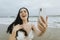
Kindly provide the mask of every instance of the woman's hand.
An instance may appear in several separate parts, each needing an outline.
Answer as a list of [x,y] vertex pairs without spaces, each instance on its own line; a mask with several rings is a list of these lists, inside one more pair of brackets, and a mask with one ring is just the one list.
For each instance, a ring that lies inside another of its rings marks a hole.
[[13,27],[13,31],[15,32],[20,29],[22,28],[22,26],[18,24],[19,25],[17,25]]
[[46,31],[47,27],[47,21],[48,17],[46,15],[46,21],[41,15],[40,18],[38,21],[38,28],[41,32],[41,34],[39,35],[41,35]]

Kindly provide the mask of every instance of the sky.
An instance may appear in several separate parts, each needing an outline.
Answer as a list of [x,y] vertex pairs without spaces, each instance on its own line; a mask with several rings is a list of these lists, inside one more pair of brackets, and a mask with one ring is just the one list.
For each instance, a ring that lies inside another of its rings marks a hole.
[[30,16],[35,16],[39,15],[39,9],[41,8],[45,8],[46,10],[45,11],[47,15],[60,15],[60,7],[59,3],[60,5],[60,0],[0,0],[0,16],[16,16],[18,12],[18,11],[21,7],[25,7],[28,8]]

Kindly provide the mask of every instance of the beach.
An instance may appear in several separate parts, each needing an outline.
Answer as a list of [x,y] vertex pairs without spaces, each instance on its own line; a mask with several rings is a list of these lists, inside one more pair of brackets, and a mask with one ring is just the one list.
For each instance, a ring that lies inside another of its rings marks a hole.
[[[34,39],[32,40],[60,40],[60,28],[54,28],[48,27],[46,31],[43,35],[39,37],[35,35]],[[7,33],[6,32],[7,29],[9,24],[0,24],[0,40],[8,40],[9,38],[9,34]]]
[[[15,19],[20,19],[16,17],[21,17],[21,15],[19,13],[21,13],[20,8],[24,7],[28,9],[27,12],[23,11],[26,13],[30,13],[28,14],[29,16],[28,17],[28,21],[32,23],[37,27],[37,24],[36,24],[40,16],[42,16],[46,22],[45,17],[46,16],[48,16],[48,21],[47,22],[48,26],[46,31],[43,35],[38,37],[35,33],[34,35],[34,39],[32,40],[60,40],[60,7],[59,3],[60,5],[60,0],[0,0],[0,40],[9,40],[9,38],[10,34],[8,33],[6,33],[8,27],[11,23],[15,21]],[[23,14],[25,15],[21,14],[24,16],[24,15],[26,16],[28,15]],[[17,15],[19,14],[19,16]],[[40,19],[41,19],[41,18],[40,17]]]
[[[35,33],[34,35],[34,39],[32,40],[60,40],[60,17],[49,17],[48,20],[48,27],[46,31],[43,35],[38,37],[38,35],[37,37]],[[0,40],[8,40],[9,39],[9,35],[11,34],[7,33],[6,32],[6,31],[8,27],[15,19],[16,18],[13,18],[9,17],[11,18],[7,17],[6,18],[4,17],[2,18],[0,18]],[[30,17],[29,21],[35,25],[36,27],[37,23],[36,25],[38,17],[33,17],[35,18]],[[32,19],[32,20],[31,21],[31,19]],[[57,22],[57,20],[58,20],[58,21]]]

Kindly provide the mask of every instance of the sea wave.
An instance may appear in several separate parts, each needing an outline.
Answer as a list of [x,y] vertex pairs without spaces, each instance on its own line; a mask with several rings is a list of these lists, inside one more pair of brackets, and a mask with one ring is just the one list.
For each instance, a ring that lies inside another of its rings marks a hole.
[[[60,17],[48,17],[48,26],[51,27],[59,27],[60,25]],[[2,17],[4,18],[0,17],[0,24],[11,24],[15,19],[15,17]],[[38,17],[32,17],[34,18],[30,17],[29,20],[31,22],[36,25],[36,24]]]

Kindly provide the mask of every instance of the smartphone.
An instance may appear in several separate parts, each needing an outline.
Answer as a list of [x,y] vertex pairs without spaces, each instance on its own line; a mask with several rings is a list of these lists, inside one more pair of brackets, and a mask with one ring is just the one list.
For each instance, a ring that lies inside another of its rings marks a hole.
[[47,17],[46,12],[46,8],[40,8],[39,11],[39,18],[41,15],[44,19],[45,21],[46,19],[46,15]]

